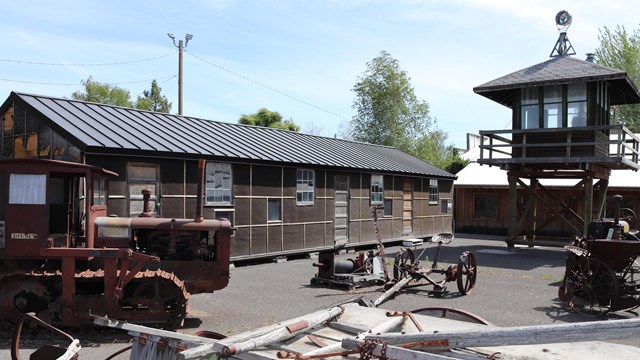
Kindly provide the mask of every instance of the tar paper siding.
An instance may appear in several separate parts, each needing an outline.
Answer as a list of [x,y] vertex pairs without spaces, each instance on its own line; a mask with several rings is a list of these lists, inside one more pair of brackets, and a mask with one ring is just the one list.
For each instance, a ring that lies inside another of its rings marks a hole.
[[[348,217],[349,239],[345,246],[350,247],[376,243],[376,238],[370,201],[370,183],[371,173],[351,172],[309,168],[315,171],[315,204],[302,206],[296,204],[296,172],[298,167],[275,165],[232,163],[233,183],[233,204],[229,206],[215,206],[205,205],[203,217],[215,218],[214,211],[231,211],[233,215],[232,223],[236,229],[232,244],[232,260],[238,260],[306,252],[337,247],[334,238],[334,206],[335,202],[334,181],[336,174],[349,176]],[[111,215],[128,216],[131,195],[128,184],[129,164],[157,166],[159,171],[159,190],[154,194],[158,200],[157,210],[160,217],[193,218],[196,214],[196,200],[198,173],[197,160],[151,158],[100,154],[88,154],[87,163],[113,170],[119,174],[119,178],[110,180],[109,211]],[[392,199],[393,207],[392,215],[384,216],[380,210],[378,214],[378,224],[381,238],[384,242],[397,241],[407,237],[418,238],[428,237],[440,232],[452,232],[452,210],[445,204],[452,204],[453,179],[439,179],[438,186],[440,191],[438,204],[429,204],[429,178],[384,175],[385,199]],[[403,182],[408,179],[412,182],[411,200],[413,212],[411,233],[403,233]],[[269,199],[280,199],[282,222],[267,222],[267,203]]]

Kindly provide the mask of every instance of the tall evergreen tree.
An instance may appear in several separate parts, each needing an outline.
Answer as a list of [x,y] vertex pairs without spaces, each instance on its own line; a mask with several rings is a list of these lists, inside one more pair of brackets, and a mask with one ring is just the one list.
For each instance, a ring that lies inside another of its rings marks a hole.
[[158,85],[155,79],[152,82],[150,90],[143,90],[143,96],[138,96],[135,106],[137,109],[148,110],[156,112],[169,113],[171,110],[172,104],[165,96],[161,94],[162,89]]

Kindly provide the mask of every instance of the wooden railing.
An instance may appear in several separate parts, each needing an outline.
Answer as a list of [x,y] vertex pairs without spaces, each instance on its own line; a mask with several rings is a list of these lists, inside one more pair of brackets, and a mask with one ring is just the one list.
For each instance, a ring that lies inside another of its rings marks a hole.
[[596,163],[600,162],[607,163],[610,167],[639,169],[638,161],[640,154],[640,138],[622,124],[596,126],[564,128],[492,130],[480,131],[480,157],[477,161],[482,164],[496,165],[510,163],[554,163],[558,162],[571,163],[576,162],[585,163],[592,162]]

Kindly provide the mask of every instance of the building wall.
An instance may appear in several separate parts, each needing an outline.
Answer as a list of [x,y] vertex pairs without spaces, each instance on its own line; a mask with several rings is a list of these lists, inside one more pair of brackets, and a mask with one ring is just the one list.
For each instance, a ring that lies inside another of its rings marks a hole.
[[[455,190],[456,207],[455,216],[455,231],[463,233],[501,235],[507,235],[509,223],[509,187],[477,187],[457,186]],[[575,235],[575,231],[563,221],[555,217],[551,220],[552,212],[539,201],[536,213],[538,225],[550,220],[548,225],[536,232],[537,236],[562,237],[570,237]],[[637,189],[629,188],[612,188],[607,189],[607,197],[603,217],[614,217],[611,199],[613,195],[623,195],[623,201],[621,206],[628,208],[637,213],[640,209],[640,197]],[[576,191],[567,187],[558,187],[554,188],[548,188],[556,197],[572,208],[577,215],[582,217],[584,212],[584,189]],[[478,216],[477,198],[484,195],[495,196],[495,217],[489,216]],[[526,201],[524,189],[519,188],[517,193],[518,199],[518,219],[522,212]],[[563,217],[575,225],[579,229],[583,229],[574,215],[567,211],[560,211]],[[594,202],[599,197],[598,193],[594,189]],[[635,224],[630,225],[635,228],[640,227],[637,219]]]
[[[231,214],[232,222],[236,229],[232,244],[232,258],[236,260],[295,253],[301,253],[333,248],[337,245],[334,239],[335,194],[334,181],[336,175],[346,175],[349,179],[348,212],[349,239],[345,246],[356,246],[376,243],[376,237],[372,209],[370,202],[371,173],[366,173],[309,168],[315,171],[315,199],[313,205],[296,205],[296,175],[297,167],[243,163],[232,163],[233,204],[228,206],[204,206],[204,218],[212,218],[221,213]],[[132,189],[128,174],[131,170],[131,164],[152,168],[157,165],[159,180],[156,191],[151,193],[159,199],[156,209],[160,217],[193,218],[196,214],[196,199],[198,176],[197,160],[189,160],[97,155],[87,155],[87,163],[115,171],[120,175],[117,179],[111,179],[109,205],[110,213],[119,216],[129,216],[132,206],[130,202]],[[437,204],[429,204],[429,178],[411,177],[384,174],[384,197],[392,202],[393,209],[391,215],[383,215],[382,210],[378,210],[378,224],[381,239],[386,242],[395,241],[408,237],[419,238],[428,237],[440,232],[452,232],[453,180],[438,180],[439,191]],[[269,199],[280,199],[282,221],[267,222],[267,203]],[[403,227],[403,196],[409,196],[412,210],[412,231],[408,234]],[[412,184],[411,190],[407,192],[402,189],[407,178]]]

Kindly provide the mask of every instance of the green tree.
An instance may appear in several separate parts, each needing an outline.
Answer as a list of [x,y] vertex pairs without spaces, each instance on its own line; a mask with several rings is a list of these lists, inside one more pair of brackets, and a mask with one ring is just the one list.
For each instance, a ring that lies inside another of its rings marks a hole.
[[274,128],[299,132],[301,127],[294,123],[292,119],[284,120],[278,112],[272,111],[265,108],[261,108],[254,114],[242,114],[238,122],[241,124]]
[[386,51],[382,51],[379,56],[368,62],[366,70],[358,79],[352,90],[357,94],[352,106],[358,113],[350,120],[350,136],[353,140],[395,147],[405,152],[431,163],[440,168],[444,168],[454,149],[452,145],[444,145],[448,135],[437,128],[436,121],[430,117],[429,105],[426,101],[417,99],[407,73],[400,69],[398,61],[390,56]]
[[143,90],[143,96],[139,96],[136,101],[135,108],[139,109],[152,111],[156,112],[169,113],[171,110],[172,104],[165,96],[161,94],[161,87],[159,87],[156,80],[154,79],[151,84],[151,90]]
[[[617,26],[613,32],[606,27],[599,30],[599,38],[600,44],[596,51],[596,55],[599,63],[603,65],[626,71],[629,77],[636,85],[640,84],[640,29],[629,34],[623,26]],[[633,105],[620,105],[612,108],[612,123],[623,123],[632,131],[636,133],[640,131],[640,105],[635,104]]]
[[73,99],[112,105],[126,107],[133,107],[129,91],[110,84],[94,81],[90,75],[86,81],[82,80],[82,84],[84,87],[84,91],[76,91],[71,94]]
[[444,169],[448,172],[452,174],[456,174],[461,170],[467,166],[471,161],[470,160],[462,159],[457,151],[451,152],[451,156],[447,164]]

